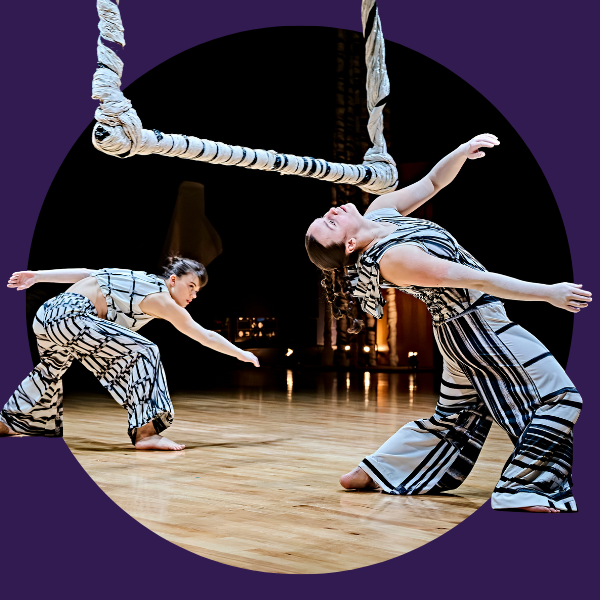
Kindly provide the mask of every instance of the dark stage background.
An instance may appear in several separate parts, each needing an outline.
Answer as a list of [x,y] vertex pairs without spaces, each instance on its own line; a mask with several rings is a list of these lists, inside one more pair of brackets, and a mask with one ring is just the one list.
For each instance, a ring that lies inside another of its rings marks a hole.
[[[309,223],[331,206],[331,184],[315,180],[151,155],[122,160],[99,153],[91,146],[91,123],[70,151],[55,178],[38,219],[28,263],[28,269],[121,267],[156,272],[181,181],[195,181],[205,185],[206,215],[223,239],[223,253],[208,266],[209,282],[189,309],[193,317],[206,328],[215,328],[216,321],[244,317],[276,317],[279,331],[274,344],[282,351],[317,346],[318,273],[306,257],[302,239]],[[432,219],[447,229],[489,269],[522,279],[546,283],[573,280],[568,242],[558,209],[541,169],[514,129],[485,98],[446,68],[407,48],[388,42],[386,48],[392,92],[389,102],[390,151],[398,163],[434,163],[463,142],[482,132],[496,133],[502,142],[482,160],[468,161],[456,180],[432,200]],[[284,27],[239,33],[190,49],[156,67],[125,89],[146,128],[186,134],[235,144],[333,160],[335,113],[336,29]],[[171,388],[197,388],[224,369],[242,365],[233,359],[208,350],[175,331],[171,325],[155,320],[140,332],[159,345]],[[506,302],[508,315],[534,333],[565,366],[571,339],[573,316],[543,303]],[[41,283],[27,292],[27,318],[29,324],[41,302],[68,287]],[[77,364],[65,376],[66,386],[97,389],[95,379]],[[34,339],[30,329],[32,353],[37,362]]]

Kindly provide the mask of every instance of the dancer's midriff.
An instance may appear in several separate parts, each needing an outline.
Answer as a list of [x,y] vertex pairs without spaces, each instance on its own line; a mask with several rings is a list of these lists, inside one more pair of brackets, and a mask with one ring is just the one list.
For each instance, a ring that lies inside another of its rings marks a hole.
[[77,282],[68,288],[67,292],[80,294],[86,297],[93,303],[100,318],[105,319],[107,315],[107,305],[106,300],[96,279],[90,276],[83,279]]

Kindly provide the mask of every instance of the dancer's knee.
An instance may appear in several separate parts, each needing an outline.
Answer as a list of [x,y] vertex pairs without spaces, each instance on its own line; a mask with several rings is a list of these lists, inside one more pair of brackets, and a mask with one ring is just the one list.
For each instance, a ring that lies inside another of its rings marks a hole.
[[149,343],[145,345],[139,354],[143,356],[153,364],[157,364],[161,361],[160,351],[157,345],[153,343]]

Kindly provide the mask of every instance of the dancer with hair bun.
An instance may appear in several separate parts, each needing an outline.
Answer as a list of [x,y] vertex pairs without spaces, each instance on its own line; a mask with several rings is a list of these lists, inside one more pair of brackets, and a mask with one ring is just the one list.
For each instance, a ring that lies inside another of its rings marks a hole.
[[354,470],[341,477],[340,484],[347,489],[379,487],[386,493],[397,495],[433,494],[456,488],[465,480],[477,459],[493,420],[508,433],[514,447],[492,496],[492,508],[547,512],[572,512],[578,510],[571,491],[572,449],[572,429],[580,413],[581,398],[561,366],[535,337],[507,318],[501,298],[528,301],[544,301],[575,314],[590,303],[592,294],[571,283],[548,285],[526,282],[488,271],[443,228],[430,221],[406,217],[453,180],[466,160],[484,157],[482,149],[500,144],[495,135],[483,134],[462,145],[435,165],[429,174],[412,186],[375,198],[363,217],[351,203],[331,209],[311,224],[304,239],[310,260],[324,272],[323,283],[337,319],[346,314],[357,332],[363,324],[353,317],[354,297],[366,313],[381,319],[384,302],[379,288],[396,288],[424,301],[433,318],[434,336],[444,360],[441,392],[434,416],[406,424]]
[[75,358],[93,373],[116,401],[128,411],[128,434],[137,450],[181,450],[185,447],[159,435],[173,423],[174,412],[158,350],[155,344],[135,332],[155,317],[170,321],[178,330],[206,347],[259,366],[256,356],[237,347],[215,332],[206,330],[193,320],[185,309],[207,282],[206,268],[196,261],[179,257],[171,257],[161,276],[123,269],[63,269],[44,271],[21,271],[12,274],[7,286],[22,291],[39,282],[74,283],[67,291],[45,302],[37,312],[33,325],[40,353],[40,362],[15,391],[0,413],[0,435],[26,435],[62,436],[62,377]]

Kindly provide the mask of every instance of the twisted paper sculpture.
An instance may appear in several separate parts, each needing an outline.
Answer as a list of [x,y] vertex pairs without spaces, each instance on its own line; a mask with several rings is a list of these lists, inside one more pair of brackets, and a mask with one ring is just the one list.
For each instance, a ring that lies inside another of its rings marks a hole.
[[395,189],[398,182],[398,175],[394,160],[388,153],[383,135],[383,110],[389,91],[389,81],[385,65],[384,41],[375,0],[363,0],[362,9],[363,34],[366,40],[367,90],[369,117],[368,130],[373,146],[367,151],[362,165],[331,163],[324,160],[232,145],[185,135],[169,134],[143,128],[141,121],[131,103],[120,90],[123,62],[102,40],[125,46],[122,23],[117,0],[97,0],[100,35],[98,39],[98,65],[94,74],[92,97],[99,100],[100,104],[95,114],[96,124],[93,131],[92,140],[95,147],[102,152],[123,158],[139,155],[158,154],[218,164],[236,166],[315,178],[334,183],[356,185],[364,191],[375,194],[384,194]]

